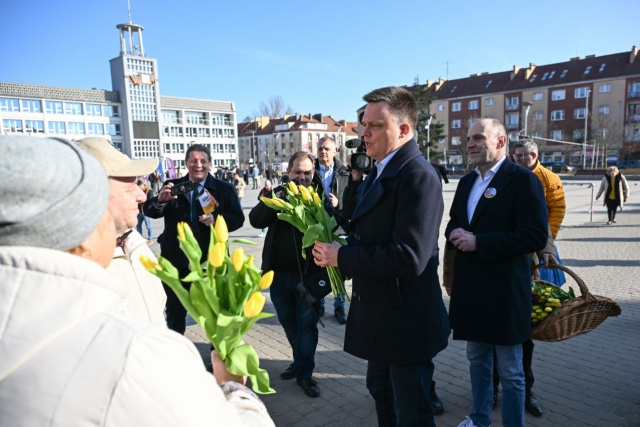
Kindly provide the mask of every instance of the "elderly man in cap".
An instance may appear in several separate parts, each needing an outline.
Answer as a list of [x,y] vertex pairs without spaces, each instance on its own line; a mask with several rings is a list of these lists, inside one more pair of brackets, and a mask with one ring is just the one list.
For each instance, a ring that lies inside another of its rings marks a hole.
[[[226,371],[224,364],[217,357],[215,377],[204,370],[200,355],[190,341],[160,326],[133,319],[118,307],[129,292],[124,283],[113,279],[104,269],[110,262],[116,242],[114,222],[107,205],[110,185],[98,162],[69,141],[25,136],[0,136],[0,200],[0,398],[0,423],[4,426],[112,426],[127,427],[150,426],[176,427],[235,426],[275,426],[264,405],[256,395],[241,384],[245,380]],[[35,185],[26,177],[36,175],[48,185]]]
[[112,277],[125,284],[130,292],[123,308],[133,317],[161,325],[165,325],[164,308],[166,297],[161,281],[148,273],[140,263],[139,259],[142,254],[155,260],[155,256],[147,245],[147,241],[136,230],[139,203],[145,202],[147,196],[137,185],[137,177],[148,174],[155,170],[158,164],[158,159],[148,159],[132,160],[113,146],[106,138],[90,137],[75,141],[79,147],[97,160],[103,167],[108,177],[109,189],[108,209],[115,222],[118,237],[113,259],[108,269]]

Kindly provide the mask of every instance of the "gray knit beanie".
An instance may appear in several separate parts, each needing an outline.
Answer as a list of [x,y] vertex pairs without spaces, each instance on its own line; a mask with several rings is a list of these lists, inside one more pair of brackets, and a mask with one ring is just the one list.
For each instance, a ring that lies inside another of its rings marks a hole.
[[106,210],[108,198],[108,182],[104,170],[96,160],[69,141],[53,138],[18,136],[0,136],[0,246],[24,246],[41,247],[65,251],[78,246],[96,229]]

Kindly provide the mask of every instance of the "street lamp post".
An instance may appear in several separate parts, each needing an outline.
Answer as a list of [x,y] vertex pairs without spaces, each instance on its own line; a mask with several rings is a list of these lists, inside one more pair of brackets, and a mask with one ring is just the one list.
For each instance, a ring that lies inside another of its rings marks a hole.
[[427,143],[426,141],[427,149],[427,160],[430,161],[430,124],[432,120],[433,117],[430,113],[427,120],[426,130],[427,132]]
[[524,137],[528,139],[528,116],[530,108],[533,104],[531,102],[527,101],[523,101],[522,104],[525,108],[524,127]]
[[251,160],[255,162],[254,151],[254,137],[256,132],[254,131],[250,131],[250,132],[252,135],[250,145],[251,147],[250,152],[251,156]]
[[584,133],[583,137],[582,154],[583,159],[582,164],[582,169],[586,169],[586,155],[587,135],[588,113],[588,102],[590,90],[588,89],[586,94],[585,109],[585,114]]

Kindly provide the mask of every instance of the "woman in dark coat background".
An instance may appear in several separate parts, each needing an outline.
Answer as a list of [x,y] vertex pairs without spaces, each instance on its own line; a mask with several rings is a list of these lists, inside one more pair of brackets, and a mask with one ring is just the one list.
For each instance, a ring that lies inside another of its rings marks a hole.
[[629,192],[629,187],[626,179],[618,169],[617,167],[613,166],[607,168],[607,170],[601,182],[600,188],[596,197],[596,201],[604,192],[604,201],[603,205],[607,206],[608,218],[607,226],[616,222],[615,218],[618,207],[622,208],[627,199]]

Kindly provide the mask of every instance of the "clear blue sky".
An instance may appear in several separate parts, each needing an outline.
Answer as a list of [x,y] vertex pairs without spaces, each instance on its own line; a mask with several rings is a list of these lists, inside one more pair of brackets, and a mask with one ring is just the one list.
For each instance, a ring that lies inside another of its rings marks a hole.
[[[637,21],[640,5],[639,0],[542,0],[535,2],[497,0],[477,1],[450,0],[437,2],[426,0],[313,1],[305,2],[222,0],[131,0],[132,21],[144,27],[143,37],[147,56],[158,59],[162,95],[235,101],[239,120],[258,111],[259,103],[277,94],[298,113],[322,113],[338,119],[356,120],[355,110],[363,104],[362,95],[374,88],[391,85],[411,85],[418,75],[421,83],[447,76],[451,79],[466,77],[473,73],[506,71],[515,65],[546,64],[567,61],[571,56],[602,55],[630,50],[633,45],[640,45]],[[119,54],[119,35],[115,25],[128,21],[126,0],[0,0],[2,59],[0,63],[0,81],[82,88],[111,89],[109,60]]]

